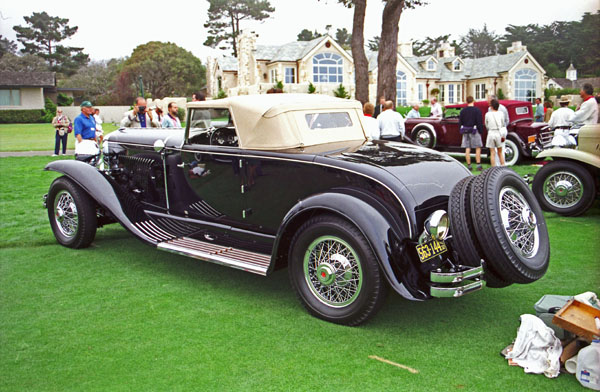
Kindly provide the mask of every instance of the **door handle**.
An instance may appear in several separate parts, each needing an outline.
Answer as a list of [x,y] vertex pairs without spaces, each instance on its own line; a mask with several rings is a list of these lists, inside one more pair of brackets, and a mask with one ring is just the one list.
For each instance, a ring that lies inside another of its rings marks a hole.
[[182,163],[175,165],[179,168],[184,168],[186,164],[183,162]]

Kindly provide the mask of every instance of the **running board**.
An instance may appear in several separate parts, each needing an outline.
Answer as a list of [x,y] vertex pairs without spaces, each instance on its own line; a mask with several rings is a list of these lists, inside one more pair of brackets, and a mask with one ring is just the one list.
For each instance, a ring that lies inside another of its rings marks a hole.
[[267,255],[201,241],[186,237],[178,238],[158,243],[157,247],[158,249],[215,263],[265,276],[270,266],[271,256]]

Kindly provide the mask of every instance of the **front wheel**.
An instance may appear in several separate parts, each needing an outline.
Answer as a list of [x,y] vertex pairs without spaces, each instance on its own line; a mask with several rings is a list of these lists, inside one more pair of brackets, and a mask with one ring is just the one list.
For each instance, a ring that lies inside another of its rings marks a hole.
[[560,160],[548,163],[536,173],[532,186],[533,191],[541,206],[544,210],[558,213],[565,216],[576,216],[585,213],[593,204],[596,193],[594,180],[591,174],[583,167],[579,164],[573,162]]
[[511,166],[515,165],[522,159],[522,154],[519,146],[517,142],[510,138],[507,138],[505,141],[504,153],[505,157],[505,166]]
[[71,180],[65,177],[59,177],[52,184],[49,191],[47,201],[48,214],[52,230],[58,242],[62,245],[72,248],[84,248],[90,245],[95,236],[97,225],[97,221],[95,205],[93,201],[84,190]]
[[421,126],[412,131],[411,137],[414,142],[419,146],[429,148],[433,148],[435,144],[435,140],[434,135],[431,130],[425,127]]
[[304,223],[293,238],[289,256],[289,275],[291,283],[304,307],[314,316],[335,323],[347,325],[358,325],[366,321],[376,313],[385,298],[387,287],[374,255],[366,239],[356,227],[343,219],[329,215],[322,215],[313,218]]

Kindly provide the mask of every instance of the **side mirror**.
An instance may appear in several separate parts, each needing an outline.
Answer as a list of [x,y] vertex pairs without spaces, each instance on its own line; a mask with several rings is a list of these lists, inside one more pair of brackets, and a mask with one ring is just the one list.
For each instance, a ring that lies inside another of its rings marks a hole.
[[163,140],[159,139],[155,141],[153,146],[155,151],[158,152],[163,152],[161,151],[165,148],[165,144]]

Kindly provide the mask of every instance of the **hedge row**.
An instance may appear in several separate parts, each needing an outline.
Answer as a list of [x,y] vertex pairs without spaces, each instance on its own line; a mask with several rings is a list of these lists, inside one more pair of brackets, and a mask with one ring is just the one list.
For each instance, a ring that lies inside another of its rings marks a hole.
[[29,110],[0,110],[0,123],[6,124],[7,123],[42,123],[47,122],[45,117],[46,111],[42,109],[33,109]]

